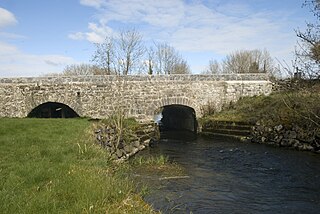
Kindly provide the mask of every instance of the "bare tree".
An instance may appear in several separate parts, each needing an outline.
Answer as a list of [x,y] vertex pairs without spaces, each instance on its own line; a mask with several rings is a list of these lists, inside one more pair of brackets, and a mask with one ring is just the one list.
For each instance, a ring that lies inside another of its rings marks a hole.
[[157,74],[177,74],[190,73],[190,69],[187,63],[175,49],[171,46],[166,43],[159,43],[154,45],[156,46],[154,65]]
[[236,51],[226,56],[226,57],[223,63],[223,72],[228,73],[268,73],[272,75],[275,75],[275,69],[273,61],[268,51],[266,50],[239,50],[241,51]]
[[316,19],[315,23],[307,23],[307,29],[303,32],[299,30],[296,30],[296,34],[299,39],[298,45],[296,49],[296,65],[297,63],[296,71],[303,74],[305,77],[313,79],[316,78],[320,79],[320,33],[319,35],[320,29],[320,0],[306,0],[303,6],[308,7],[313,14]]
[[174,48],[170,46],[166,43],[158,43],[160,44],[156,44],[156,70],[157,74],[170,74],[173,69],[174,64],[176,60],[176,54]]
[[223,63],[225,73],[247,73],[249,72],[250,60],[249,52],[247,51],[236,51],[226,56],[226,57]]
[[[191,73],[189,65],[174,48],[166,43],[155,43],[154,47],[145,48],[142,39],[142,35],[134,29],[120,32],[117,37],[106,37],[105,41],[100,44],[96,44],[96,50],[93,56],[92,61],[103,70],[106,75],[113,74],[126,75],[131,74],[134,72],[139,74],[142,70],[149,74],[176,74]],[[142,57],[146,57],[144,61]]]
[[94,65],[86,64],[73,64],[65,67],[62,73],[62,75],[67,76],[77,76],[81,75],[85,76],[92,75],[100,75],[104,73],[100,68]]
[[207,74],[217,74],[222,73],[222,69],[221,66],[217,60],[215,60],[211,59],[209,62],[209,64],[205,71],[202,73]]
[[147,60],[145,61],[145,65],[147,69],[146,69],[148,74],[151,75],[154,73],[154,68],[155,62],[154,64],[155,56],[156,53],[153,47],[149,47],[147,50]]
[[141,34],[134,30],[129,30],[125,31],[121,31],[118,36],[114,37],[107,36],[102,44],[96,44],[96,50],[93,56],[92,61],[99,67],[105,71],[104,74],[108,75],[111,74],[127,75],[133,72],[134,69],[138,70],[141,65],[142,67],[141,59],[144,53],[145,52]]
[[179,59],[177,63],[176,62],[173,68],[172,74],[190,74],[191,72],[190,67],[187,63],[187,61],[183,59]]
[[113,38],[107,36],[104,41],[103,43],[96,43],[96,50],[93,56],[92,61],[103,70],[105,75],[109,75],[115,73],[115,43]]
[[134,29],[133,30],[129,30],[120,32],[119,38],[117,38],[117,52],[116,56],[117,62],[117,69],[119,74],[127,75],[133,72],[134,68],[139,69],[141,65],[141,59],[144,54],[145,50],[145,48],[142,41],[142,35]]

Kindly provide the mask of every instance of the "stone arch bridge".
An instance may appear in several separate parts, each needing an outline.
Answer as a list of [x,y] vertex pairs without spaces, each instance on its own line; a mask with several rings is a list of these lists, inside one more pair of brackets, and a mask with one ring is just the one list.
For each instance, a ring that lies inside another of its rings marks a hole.
[[128,115],[136,118],[141,121],[150,120],[160,111],[162,107],[172,105],[178,105],[187,106],[193,108],[197,117],[202,116],[203,110],[208,104],[214,107],[218,111],[226,104],[236,101],[241,97],[246,96],[252,96],[271,93],[272,89],[272,85],[266,74],[232,74],[228,75],[173,75],[167,76],[163,75],[155,76],[85,76],[63,77],[11,78],[0,78],[0,117],[27,117],[37,107],[46,103],[58,103],[63,104],[69,107],[78,115],[83,117],[98,118],[105,118],[118,108],[124,108]]

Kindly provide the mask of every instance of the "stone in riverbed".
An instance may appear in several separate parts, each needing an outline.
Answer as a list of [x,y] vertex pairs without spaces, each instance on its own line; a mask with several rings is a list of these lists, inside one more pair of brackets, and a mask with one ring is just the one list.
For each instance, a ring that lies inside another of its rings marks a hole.
[[143,145],[139,145],[138,149],[140,150],[140,151],[144,149],[146,147]]
[[278,132],[280,132],[283,128],[283,127],[280,123],[280,125],[274,127],[274,130]]
[[281,146],[285,147],[289,147],[297,143],[299,143],[299,141],[295,139],[292,139],[284,138],[280,143]]
[[291,130],[285,132],[285,136],[283,137],[290,139],[295,139],[297,137],[297,133],[294,131],[289,131]]
[[140,144],[140,142],[138,141],[134,141],[132,144],[134,147],[139,148]]
[[117,149],[116,154],[117,157],[120,158],[123,156],[123,150],[121,149]]
[[283,137],[283,135],[276,135],[274,139],[274,141],[278,144],[282,141]]
[[144,141],[143,144],[143,145],[147,145],[145,146],[149,145],[152,140],[153,139],[148,139]]
[[118,149],[123,149],[124,148],[124,144],[122,140],[121,139],[118,145]]
[[307,151],[313,151],[314,149],[311,145],[307,144],[302,144],[302,150]]
[[124,147],[124,151],[127,153],[133,152],[132,151],[134,147],[131,145],[125,145]]

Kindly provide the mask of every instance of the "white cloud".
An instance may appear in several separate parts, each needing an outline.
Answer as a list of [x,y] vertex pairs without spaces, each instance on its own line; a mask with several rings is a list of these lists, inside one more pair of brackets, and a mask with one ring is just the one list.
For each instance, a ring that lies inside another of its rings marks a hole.
[[0,59],[0,65],[1,63],[0,72],[0,77],[18,77],[37,76],[44,75],[50,73],[61,73],[64,67],[69,64],[74,64],[78,62],[69,57],[62,56],[48,55],[34,55],[26,54],[20,53],[22,54],[16,55],[13,57],[5,57]]
[[0,41],[0,56],[3,57],[6,55],[14,54],[18,52],[17,48],[14,46],[4,43]]
[[77,33],[72,33],[68,35],[69,38],[75,40],[81,40],[86,39],[85,33],[79,32],[75,32]]
[[[59,55],[37,55],[25,53],[21,51],[18,47],[9,43],[0,40],[0,77],[7,77],[30,76],[37,76],[42,75],[48,73],[57,73],[61,72],[66,65],[71,64],[77,63],[73,58],[65,56]],[[18,23],[14,15],[6,9],[0,8],[0,29],[4,27]],[[0,39],[5,40],[10,40],[25,39],[25,36],[6,32],[0,32]]]
[[96,42],[103,41],[106,35],[110,35],[113,31],[109,24],[114,21],[119,23],[136,25],[139,24],[146,24],[158,28],[173,28],[179,26],[183,20],[185,11],[185,7],[182,0],[171,0],[153,1],[133,0],[129,1],[123,0],[81,0],[80,3],[87,6],[91,6],[97,8],[99,12],[97,14],[98,20],[96,24],[92,23],[89,23],[88,28],[89,32],[77,32],[69,35],[69,38],[77,40],[86,39],[91,42]]
[[220,54],[230,53],[230,50],[241,49],[245,48],[248,49],[258,48],[262,45],[266,47],[272,44],[275,40],[270,41],[270,36],[274,39],[273,35],[283,36],[279,31],[280,24],[269,20],[265,18],[261,18],[266,14],[257,14],[245,19],[237,19],[219,14],[209,13],[209,14],[202,10],[196,11],[190,7],[189,14],[185,17],[187,25],[179,28],[172,34],[171,41],[177,48],[186,51],[213,51]]
[[22,35],[14,34],[15,33],[1,32],[0,30],[0,38],[9,39],[26,39],[26,37]]
[[92,42],[103,41],[105,35],[109,34],[119,26],[130,26],[138,28],[144,34],[145,38],[155,41],[167,41],[180,51],[187,52],[211,52],[215,55],[225,55],[233,51],[240,49],[263,49],[267,48],[275,57],[288,60],[294,47],[295,40],[293,28],[289,26],[295,24],[289,11],[276,11],[258,10],[251,5],[234,1],[230,3],[226,3],[222,1],[208,1],[211,3],[203,3],[206,1],[194,0],[190,1],[178,0],[146,1],[144,0],[81,0],[81,4],[97,8],[95,16],[97,19],[96,24],[92,23],[88,24],[88,32],[79,32],[68,36],[73,39],[85,39]]
[[87,32],[83,33],[84,32],[79,32],[73,33],[68,35],[69,38],[75,40],[87,40],[92,43],[102,43],[107,35],[109,35],[109,36],[113,34],[113,30],[109,27],[105,25],[102,24],[90,23],[88,25],[88,29],[91,31]]
[[27,54],[22,52],[16,47],[12,45],[5,43],[0,42],[0,77],[8,77],[31,76],[36,76],[43,75],[47,73],[57,73],[61,72],[66,65],[71,64],[78,63],[70,57],[63,56],[59,55],[39,55]]
[[62,68],[60,67],[65,67],[66,65],[76,63],[76,62],[73,58],[65,56],[59,55],[43,55],[45,56],[41,56],[41,60],[47,64],[52,66]]
[[82,5],[89,6],[97,8],[101,7],[103,0],[80,0],[80,2]]
[[0,7],[0,28],[5,27],[9,25],[12,25],[17,23],[17,21],[14,15],[14,14],[9,11],[5,9]]
[[143,22],[152,26],[163,28],[166,27],[173,27],[178,26],[183,19],[186,7],[185,8],[185,3],[181,0],[172,0],[152,1],[134,0],[130,1],[120,0],[107,0],[102,8],[101,18],[105,21],[116,21],[134,23],[139,23]]

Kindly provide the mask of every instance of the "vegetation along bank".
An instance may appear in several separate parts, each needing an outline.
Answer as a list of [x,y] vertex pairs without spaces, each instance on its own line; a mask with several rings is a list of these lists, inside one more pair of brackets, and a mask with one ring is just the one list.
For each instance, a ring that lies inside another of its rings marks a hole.
[[268,96],[264,96],[248,97],[240,99],[237,103],[232,103],[222,111],[218,113],[211,111],[201,121],[202,126],[206,129],[215,128],[217,123],[223,121],[230,121],[234,124],[244,123],[250,125],[252,128],[248,136],[247,140],[257,143],[268,144],[281,147],[287,147],[294,148],[298,150],[309,151],[320,153],[320,82],[317,80],[313,81],[309,80],[287,80],[276,85],[275,92]]
[[[7,213],[155,213],[150,205],[146,204],[142,199],[145,189],[130,177],[130,172],[140,168],[147,169],[151,167],[158,168],[162,166],[169,165],[164,157],[140,158],[135,161],[119,164],[113,160],[108,151],[98,146],[94,141],[97,122],[91,122],[86,119],[39,119],[27,118],[23,119],[7,118],[0,118],[0,213]],[[166,168],[175,171],[171,167]]]

